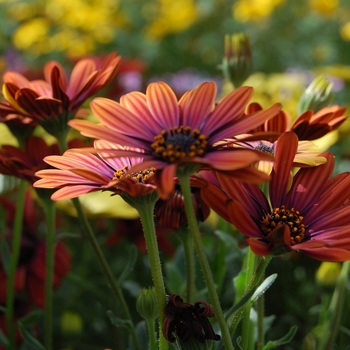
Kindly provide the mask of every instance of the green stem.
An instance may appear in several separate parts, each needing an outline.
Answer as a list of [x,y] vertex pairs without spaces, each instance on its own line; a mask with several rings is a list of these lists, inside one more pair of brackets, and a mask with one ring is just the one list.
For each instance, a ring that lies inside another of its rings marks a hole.
[[[243,314],[242,329],[242,342],[241,344],[243,349],[248,350],[252,348],[252,333],[250,317],[251,308],[251,304],[249,301],[244,308]],[[256,256],[249,247],[247,258],[246,272],[246,276],[245,293],[248,292],[249,286],[251,283],[254,274],[256,263]]]
[[125,318],[130,321],[131,325],[131,336],[133,340],[135,348],[138,350],[140,349],[139,341],[136,335],[135,328],[132,321],[131,315],[120,286],[116,282],[112,272],[97,241],[94,233],[87,219],[79,199],[75,197],[72,201],[77,211],[78,217],[85,230],[86,235],[97,257],[101,267],[107,279],[109,284],[121,307]]
[[16,273],[20,252],[21,241],[23,221],[24,205],[25,200],[26,184],[25,180],[20,180],[17,200],[16,205],[16,211],[15,215],[13,232],[12,243],[12,248],[10,261],[7,280],[7,289],[6,312],[7,331],[9,343],[9,350],[13,350],[16,349],[15,336],[14,302],[15,298],[15,281]]
[[149,350],[153,350],[157,348],[156,342],[155,327],[155,322],[153,318],[151,319],[146,319],[147,326],[149,334]]
[[46,216],[47,229],[46,236],[46,268],[45,291],[45,309],[44,313],[45,327],[44,342],[46,350],[52,350],[52,335],[53,313],[53,278],[54,272],[55,250],[56,241],[55,240],[55,222],[56,210],[55,203],[50,200],[42,200]]
[[185,206],[188,222],[193,239],[194,246],[197,253],[208,291],[211,303],[215,311],[216,318],[220,328],[223,341],[226,350],[230,349],[233,350],[232,342],[229,330],[223,314],[211,271],[205,252],[204,245],[199,232],[199,229],[193,206],[190,184],[190,176],[187,174],[178,174],[178,177],[184,198]]
[[194,254],[193,241],[192,236],[187,229],[180,232],[179,233],[180,238],[182,242],[184,249],[185,260],[186,270],[186,301],[192,304],[194,300],[195,286],[195,261]]
[[128,196],[123,196],[124,199],[131,205],[138,210],[143,229],[147,249],[152,277],[156,294],[158,307],[159,319],[159,349],[164,350],[168,349],[168,342],[164,337],[162,333],[162,326],[164,318],[164,311],[166,304],[166,295],[162,272],[155,228],[154,217],[154,205],[158,197],[154,192],[150,194],[135,198]]
[[264,338],[264,331],[265,333],[264,327],[264,323],[265,303],[265,298],[263,293],[258,299],[256,303],[257,305],[257,334],[257,350],[262,350],[264,346],[265,339]]

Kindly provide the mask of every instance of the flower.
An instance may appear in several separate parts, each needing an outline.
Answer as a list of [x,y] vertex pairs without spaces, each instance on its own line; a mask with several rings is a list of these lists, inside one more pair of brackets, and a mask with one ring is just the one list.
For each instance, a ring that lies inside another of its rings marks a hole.
[[202,198],[219,213],[224,213],[224,218],[236,226],[238,230],[248,237],[247,242],[253,251],[258,255],[264,256],[269,254],[278,255],[292,251],[301,251],[315,259],[326,261],[344,261],[350,259],[350,237],[348,233],[350,228],[349,202],[350,192],[350,173],[343,173],[331,178],[330,177],[334,169],[334,156],[329,153],[321,154],[327,158],[327,163],[312,168],[302,168],[292,177],[291,170],[298,144],[298,140],[295,134],[287,131],[280,139],[276,148],[275,161],[269,184],[269,199],[256,185],[241,183],[223,174],[217,173],[217,178],[223,190],[211,183],[202,189]]
[[[180,186],[176,184],[173,192],[169,196],[166,200],[159,199],[155,205],[155,216],[160,226],[170,228],[177,230],[183,225],[187,226],[188,224],[183,195]],[[196,186],[196,178],[191,176],[191,189],[192,201],[194,208],[195,213],[197,220],[204,222],[208,217],[210,213],[210,209],[206,203],[202,199],[200,193],[200,185]]]
[[247,131],[262,123],[267,119],[273,117],[280,109],[280,105],[276,104],[265,110],[246,116],[242,116],[253,91],[251,87],[242,87],[235,90],[215,106],[216,86],[214,82],[203,83],[197,89],[187,91],[178,102],[175,94],[169,86],[163,82],[157,82],[149,84],[145,94],[134,92],[122,96],[120,103],[103,98],[95,98],[91,103],[91,109],[102,123],[97,125],[87,121],[71,120],[69,125],[78,130],[84,135],[122,144],[140,150],[122,150],[111,152],[114,156],[142,157],[144,168],[153,167],[157,168],[157,174],[155,180],[161,198],[166,198],[172,191],[174,187],[174,178],[179,168],[199,167],[212,168],[224,171],[240,170],[261,159],[261,157],[270,158],[260,152],[242,149],[222,149],[217,143],[221,140]]
[[18,114],[29,117],[42,126],[52,135],[57,135],[57,124],[61,129],[65,127],[68,120],[71,119],[86,99],[92,96],[115,77],[121,58],[112,52],[98,67],[93,59],[82,59],[75,65],[69,80],[64,69],[57,61],[51,61],[46,64],[44,70],[45,80],[36,80],[30,81],[19,73],[15,72],[6,72],[3,77],[3,94],[8,103],[0,103],[0,116],[4,118],[10,114]]
[[215,315],[213,308],[205,300],[198,300],[194,305],[182,302],[184,301],[178,294],[175,294],[167,296],[167,304],[164,311],[165,316],[162,327],[162,331],[164,336],[169,342],[174,343],[177,337],[181,342],[186,343],[190,341],[193,337],[202,344],[207,340],[220,340],[220,336],[214,333],[214,331],[207,317],[214,317]]
[[[43,159],[46,156],[60,154],[58,144],[55,144],[48,146],[43,139],[35,136],[31,136],[25,141],[23,150],[17,147],[9,145],[2,145],[0,152],[0,173],[6,175],[14,176],[27,181],[32,184],[39,178],[34,174],[37,170],[48,168],[48,166]],[[76,139],[68,143],[69,147],[74,147],[83,146],[83,141]]]
[[71,199],[90,192],[102,190],[109,190],[117,194],[127,193],[135,197],[142,196],[146,194],[154,192],[155,186],[149,182],[157,170],[154,168],[145,168],[137,172],[128,172],[134,165],[142,163],[142,159],[126,158],[111,158],[102,149],[124,150],[124,147],[100,140],[94,142],[94,147],[98,155],[90,153],[82,153],[69,150],[65,152],[62,156],[53,156],[45,157],[43,161],[58,169],[50,169],[39,171],[35,175],[42,178],[34,183],[34,187],[39,188],[59,188],[51,197],[54,200]]

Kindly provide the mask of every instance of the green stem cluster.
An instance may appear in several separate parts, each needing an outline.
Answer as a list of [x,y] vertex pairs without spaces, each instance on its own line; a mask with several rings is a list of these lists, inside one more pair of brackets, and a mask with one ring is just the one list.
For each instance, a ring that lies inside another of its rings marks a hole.
[[232,342],[229,330],[223,314],[213,278],[205,252],[204,245],[199,232],[199,229],[193,206],[190,184],[190,176],[187,174],[178,174],[178,178],[180,183],[184,199],[186,212],[189,225],[193,240],[194,245],[201,267],[206,283],[211,303],[215,311],[216,318],[220,328],[223,341],[226,350],[230,349],[233,350]]

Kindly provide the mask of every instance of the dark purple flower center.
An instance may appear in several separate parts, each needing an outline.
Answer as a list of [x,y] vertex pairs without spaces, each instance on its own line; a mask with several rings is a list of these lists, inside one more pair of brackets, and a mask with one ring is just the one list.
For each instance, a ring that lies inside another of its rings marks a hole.
[[136,172],[128,173],[128,169],[129,169],[128,165],[125,165],[125,166],[115,171],[114,175],[112,180],[115,181],[115,180],[119,180],[127,178],[131,178],[135,179],[137,183],[143,183],[156,173],[156,168],[149,168],[141,170]]
[[288,209],[283,205],[280,207],[274,208],[271,213],[265,215],[260,222],[260,227],[265,237],[269,236],[270,233],[276,228],[281,225],[288,225],[291,233],[290,238],[290,244],[292,245],[300,243],[304,240],[306,227],[304,223],[302,223],[303,219],[303,216],[301,216],[299,211],[294,209],[295,208]]
[[191,130],[191,126],[181,126],[179,127],[174,127],[167,131],[164,129],[160,135],[155,136],[155,142],[150,146],[154,149],[154,153],[157,157],[161,158],[170,163],[178,162],[187,158],[200,157],[205,153],[207,146],[207,137],[201,133],[198,129]]

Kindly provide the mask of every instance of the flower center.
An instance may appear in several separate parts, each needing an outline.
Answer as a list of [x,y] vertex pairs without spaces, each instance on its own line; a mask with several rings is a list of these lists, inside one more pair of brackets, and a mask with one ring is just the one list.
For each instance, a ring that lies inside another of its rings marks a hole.
[[259,145],[255,147],[255,151],[256,150],[272,155],[274,155],[274,150],[269,146],[265,144],[262,143],[260,144]]
[[141,170],[136,172],[128,173],[128,169],[129,169],[128,165],[125,165],[125,166],[115,171],[114,175],[112,180],[115,181],[116,180],[120,180],[123,178],[132,178],[137,181],[135,182],[142,183],[143,183],[148,179],[155,174],[156,170],[156,168],[149,168]]
[[266,214],[260,222],[260,227],[265,237],[267,237],[274,229],[280,225],[284,224],[289,226],[291,231],[290,240],[290,244],[292,245],[300,243],[304,239],[305,235],[306,226],[302,223],[303,219],[303,216],[301,216],[299,211],[298,211],[293,208],[287,210],[283,204],[280,208],[274,208],[270,214]]
[[155,142],[151,146],[154,150],[155,155],[165,160],[170,163],[178,162],[186,158],[192,158],[197,156],[201,157],[205,153],[207,145],[207,137],[201,133],[198,129],[191,130],[191,126],[181,126],[172,128],[169,131],[163,130],[160,135],[155,136]]

